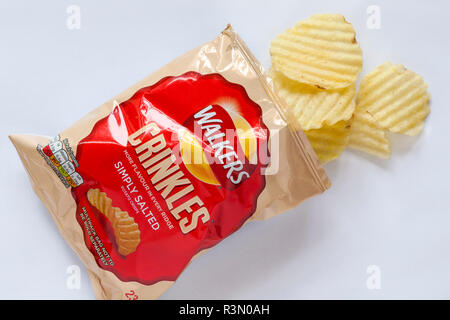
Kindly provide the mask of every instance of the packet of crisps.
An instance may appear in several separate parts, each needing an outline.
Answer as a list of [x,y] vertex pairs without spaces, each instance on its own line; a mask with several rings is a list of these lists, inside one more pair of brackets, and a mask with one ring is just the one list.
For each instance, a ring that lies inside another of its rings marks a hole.
[[11,139],[29,175],[33,188],[51,214],[61,233],[86,266],[98,299],[155,299],[171,286],[191,260],[215,245],[249,221],[266,219],[296,206],[304,200],[329,188],[329,181],[303,132],[289,128],[289,116],[281,112],[284,106],[274,91],[271,80],[237,34],[228,26],[216,39],[188,52],[96,109],[69,128],[52,138],[33,135],[10,135]]

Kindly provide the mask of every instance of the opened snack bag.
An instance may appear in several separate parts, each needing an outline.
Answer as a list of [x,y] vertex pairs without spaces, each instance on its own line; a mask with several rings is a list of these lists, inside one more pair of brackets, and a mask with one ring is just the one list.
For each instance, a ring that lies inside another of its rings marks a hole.
[[192,259],[218,243],[249,221],[266,219],[296,206],[304,200],[327,189],[331,185],[303,132],[290,129],[290,117],[274,90],[271,80],[232,28],[228,26],[216,39],[181,56],[96,109],[69,128],[52,138],[33,135],[14,135],[10,136],[29,175],[33,188],[52,216],[61,233],[86,266],[98,299],[155,299],[170,287]]

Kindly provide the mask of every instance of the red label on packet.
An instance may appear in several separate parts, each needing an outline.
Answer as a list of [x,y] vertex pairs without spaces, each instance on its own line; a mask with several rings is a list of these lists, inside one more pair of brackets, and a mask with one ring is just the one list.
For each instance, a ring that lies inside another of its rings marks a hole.
[[175,280],[196,253],[213,246],[238,229],[255,211],[257,199],[265,186],[264,170],[269,160],[267,141],[269,132],[262,120],[261,108],[249,98],[244,88],[240,85],[229,82],[218,74],[201,75],[195,72],[189,72],[179,76],[164,78],[154,85],[140,89],[128,100],[116,106],[111,114],[97,122],[88,136],[79,143],[76,157],[79,164],[77,171],[85,182],[71,191],[77,203],[77,219],[83,230],[86,244],[101,268],[111,271],[123,281],[135,281],[145,284],[151,284],[163,280]]
[[47,155],[49,157],[51,157],[53,154],[51,150],[49,145],[46,145],[42,150],[46,156]]

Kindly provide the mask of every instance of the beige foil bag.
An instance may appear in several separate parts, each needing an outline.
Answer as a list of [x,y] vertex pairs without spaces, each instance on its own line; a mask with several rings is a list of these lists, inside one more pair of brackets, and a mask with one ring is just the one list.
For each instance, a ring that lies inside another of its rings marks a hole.
[[[111,113],[115,105],[128,99],[141,88],[152,85],[167,76],[176,76],[192,70],[203,75],[217,73],[230,82],[239,84],[244,87],[250,99],[261,107],[263,121],[270,132],[270,139],[276,139],[275,143],[269,143],[271,158],[271,174],[265,175],[265,186],[257,199],[256,209],[248,220],[263,220],[295,207],[307,198],[325,191],[331,184],[303,132],[290,130],[288,124],[289,118],[283,103],[276,94],[271,80],[237,34],[228,26],[216,39],[186,53],[94,110],[59,135],[61,141],[67,138],[75,155],[79,141],[88,136],[97,122]],[[83,235],[83,231],[76,219],[77,205],[69,188],[63,185],[60,178],[37,149],[37,145],[46,146],[49,142],[49,138],[35,135],[11,135],[10,137],[28,173],[34,190],[51,214],[61,233],[86,266],[96,295],[98,299],[154,299],[158,297],[173,284],[173,280],[162,280],[155,283],[145,284],[134,281],[123,281],[111,271],[100,267],[93,254],[87,247]],[[203,249],[196,253],[192,259],[208,249]]]

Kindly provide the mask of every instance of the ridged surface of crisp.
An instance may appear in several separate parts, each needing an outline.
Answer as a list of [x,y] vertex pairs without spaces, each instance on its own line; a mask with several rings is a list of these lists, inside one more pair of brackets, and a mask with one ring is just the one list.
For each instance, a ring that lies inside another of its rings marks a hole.
[[315,152],[322,164],[326,163],[337,158],[347,147],[350,133],[351,121],[341,121],[332,126],[325,126],[319,129],[304,131],[309,140]]
[[292,80],[286,77],[272,68],[270,74],[276,86],[278,93],[286,102],[291,113],[296,119],[300,127],[304,130],[318,129],[324,125],[331,126],[340,121],[349,120],[352,116],[355,109],[355,103],[354,99],[355,93],[355,85],[353,84],[343,89],[329,90],[322,90]]
[[114,231],[114,234],[119,253],[125,256],[135,251],[140,242],[140,231],[136,222],[135,222],[133,217],[129,216],[128,212],[123,211],[119,208],[112,206],[112,200],[103,192],[96,188],[97,189],[89,189],[87,193],[87,198],[90,204],[102,213],[109,221]]
[[357,97],[357,107],[370,113],[380,126],[392,132],[410,135],[415,135],[421,132],[424,126],[424,122],[430,111],[429,103],[430,97],[426,84],[421,76],[405,68],[403,65],[386,62],[376,68],[362,79]]
[[270,51],[272,58],[272,63],[275,68],[291,79],[323,89],[329,89],[344,88],[355,82],[362,68],[362,51],[357,41],[354,27],[340,14],[316,14],[296,24],[291,28],[280,34],[272,41]]
[[377,156],[384,159],[388,159],[391,153],[390,144],[385,130],[377,124],[373,117],[368,113],[358,108],[355,112],[350,133],[349,147]]

